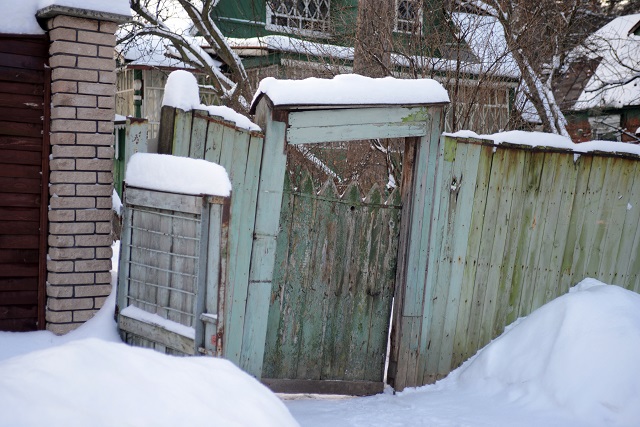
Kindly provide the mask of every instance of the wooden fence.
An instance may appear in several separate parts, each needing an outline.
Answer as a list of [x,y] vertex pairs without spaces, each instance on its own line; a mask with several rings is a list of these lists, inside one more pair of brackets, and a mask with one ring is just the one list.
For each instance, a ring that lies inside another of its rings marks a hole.
[[270,295],[271,283],[263,283],[253,277],[250,268],[250,260],[254,239],[254,231],[264,137],[262,133],[239,128],[234,123],[215,116],[209,116],[207,111],[186,111],[164,106],[162,112],[158,148],[159,152],[205,160],[221,164],[226,170],[232,183],[233,193],[231,200],[228,245],[229,264],[224,296],[224,317],[225,327],[222,333],[222,355],[251,373],[258,375],[261,371],[263,347],[256,346],[252,335],[255,323],[264,324],[267,320],[268,307],[260,309],[253,306],[253,300],[263,295]]
[[376,183],[363,198],[357,183],[351,183],[341,197],[331,179],[317,190],[309,173],[304,171],[297,187],[286,178],[285,182],[273,282],[263,370],[263,381],[274,389],[316,391],[322,388],[320,381],[342,381],[341,392],[351,394],[371,394],[382,391],[389,322],[395,280],[400,214],[400,192],[396,189],[386,196]]
[[49,56],[49,39],[45,36],[0,34],[0,331],[29,331],[45,328],[45,293],[48,220],[49,168],[50,86],[51,73],[47,64]]
[[392,363],[398,363],[394,383],[400,388],[428,383],[446,375],[504,330],[505,326],[567,291],[573,285],[588,276],[640,292],[640,164],[638,156],[601,153],[581,154],[578,159],[572,151],[503,144],[496,147],[486,141],[444,137],[438,154],[432,216],[433,226],[429,235],[426,289],[418,328],[410,332],[415,338],[415,353],[400,354]]

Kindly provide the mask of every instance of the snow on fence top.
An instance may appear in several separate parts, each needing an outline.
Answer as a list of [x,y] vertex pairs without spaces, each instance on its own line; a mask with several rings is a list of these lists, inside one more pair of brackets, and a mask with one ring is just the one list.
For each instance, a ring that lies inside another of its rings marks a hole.
[[261,131],[261,128],[246,117],[225,106],[208,106],[200,103],[199,88],[196,78],[190,72],[183,70],[172,71],[167,80],[162,105],[174,107],[185,111],[196,110],[206,110],[212,116],[218,116],[227,121],[234,122],[237,127],[253,131]]
[[231,190],[231,184],[226,170],[220,165],[203,160],[190,158],[148,153],[136,153],[130,159],[126,169],[125,180],[128,186],[181,194],[202,195],[207,195],[229,197]]
[[518,144],[534,147],[554,148],[562,150],[572,151],[578,154],[585,154],[591,152],[605,152],[621,154],[629,154],[640,156],[640,145],[611,141],[590,141],[577,144],[572,142],[570,138],[559,135],[539,132],[510,131],[488,135],[479,135],[472,131],[466,130],[462,130],[454,133],[445,133],[442,135],[460,138],[472,138],[492,141],[497,145],[504,143]]
[[408,105],[445,103],[449,102],[448,93],[440,83],[430,79],[397,79],[392,77],[378,78],[371,78],[353,74],[337,75],[332,79],[309,78],[302,80],[278,80],[270,76],[262,80],[252,102],[252,111],[262,94],[266,94],[275,105]]
[[36,19],[36,13],[42,9],[56,6],[75,9],[92,11],[102,13],[117,15],[130,18],[131,14],[128,0],[111,0],[107,1],[101,0],[21,0],[17,1],[0,1],[0,33],[17,34],[45,34]]

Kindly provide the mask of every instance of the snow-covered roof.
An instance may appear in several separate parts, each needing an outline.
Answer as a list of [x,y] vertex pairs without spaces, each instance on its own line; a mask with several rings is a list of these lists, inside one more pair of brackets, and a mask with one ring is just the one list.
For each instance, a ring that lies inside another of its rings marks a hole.
[[177,69],[194,69],[191,65],[185,63],[179,59],[172,55],[172,49],[168,47],[167,41],[159,36],[144,34],[136,37],[124,43],[118,45],[116,49],[124,59],[128,65],[135,66],[143,66],[164,68]]
[[507,45],[503,27],[495,17],[466,13],[453,13],[452,18],[458,29],[458,35],[465,40],[473,53],[478,59],[478,64],[481,71],[509,77],[517,78],[521,75],[519,69]]
[[584,110],[596,108],[620,108],[626,106],[640,105],[640,36],[630,32],[640,21],[640,13],[617,18],[597,31],[586,40],[585,45],[578,48],[572,52],[571,56],[575,58],[585,58],[589,59],[602,58],[599,64],[574,105],[573,110]]
[[[469,45],[477,60],[463,61],[459,64],[454,60],[442,58],[438,58],[392,54],[391,59],[394,64],[401,67],[408,67],[417,66],[429,70],[444,72],[458,70],[464,73],[477,75],[487,73],[497,76],[502,76],[515,79],[519,77],[519,72],[512,57],[507,51],[504,35],[501,25],[493,18],[459,13],[454,16],[455,22],[461,26],[460,34]],[[291,53],[344,60],[354,60],[354,48],[297,39],[286,35],[268,35],[263,37],[243,38],[227,38],[229,45],[243,56],[253,56],[264,55],[268,51]]]
[[266,78],[261,81],[252,103],[252,112],[263,94],[268,96],[275,106],[311,105],[411,105],[445,103],[449,102],[448,93],[440,83],[431,79],[397,79],[392,77],[378,78],[365,77],[355,74],[345,74],[336,76],[332,79],[309,78],[302,80],[278,80],[272,77]]
[[37,12],[46,9],[65,8],[65,10],[76,9],[89,11],[121,17],[124,19],[131,16],[128,0],[111,0],[107,1],[101,0],[21,0],[17,1],[4,1],[0,2],[0,33],[19,34],[45,34],[36,19]]

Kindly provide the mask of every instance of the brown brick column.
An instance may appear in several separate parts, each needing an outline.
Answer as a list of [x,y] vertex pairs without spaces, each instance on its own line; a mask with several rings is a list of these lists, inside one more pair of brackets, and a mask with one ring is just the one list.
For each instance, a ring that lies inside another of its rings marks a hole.
[[113,138],[116,83],[114,53],[116,23],[97,19],[57,15],[48,20],[52,85],[50,181],[47,294],[46,320],[48,329],[59,334],[68,332],[92,317],[103,304],[111,289],[111,196],[113,188]]

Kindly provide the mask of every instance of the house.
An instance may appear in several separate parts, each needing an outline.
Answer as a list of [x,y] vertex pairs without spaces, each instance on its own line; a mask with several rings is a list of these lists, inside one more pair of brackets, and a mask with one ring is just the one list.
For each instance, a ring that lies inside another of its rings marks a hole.
[[[427,77],[439,80],[449,89],[452,100],[447,129],[470,128],[489,133],[508,128],[512,113],[514,94],[519,82],[519,72],[507,48],[502,28],[494,18],[459,12],[444,15],[438,1],[395,0],[392,23],[393,39],[389,71],[396,77],[412,78]],[[337,74],[353,72],[355,55],[355,29],[359,3],[355,0],[306,0],[295,2],[280,0],[220,0],[214,11],[214,20],[243,60],[245,67],[255,83],[265,77],[296,79],[311,77],[331,77]]]
[[172,51],[160,37],[152,35],[144,35],[116,46],[117,57],[117,74],[116,113],[123,116],[143,117],[148,120],[148,139],[151,151],[155,151],[154,147],[157,142],[162,102],[167,77],[173,70],[187,70],[193,73],[199,79],[202,102],[208,105],[217,104],[218,100],[211,88],[207,83],[205,75],[177,58],[177,54]]
[[111,230],[113,179],[113,150],[115,76],[114,49],[117,25],[130,19],[129,3],[124,0],[105,2],[89,2],[87,9],[67,0],[0,2],[0,13],[13,19],[0,20],[0,127],[0,206],[0,331],[27,331],[45,328],[56,333],[68,332],[92,317],[100,309],[111,290]]
[[616,18],[591,35],[582,46],[575,49],[570,55],[573,59],[555,89],[556,96],[567,118],[569,130],[575,142],[593,139],[640,143],[640,13]]
[[[452,102],[448,117],[448,130],[471,128],[483,133],[491,133],[509,127],[513,114],[514,96],[519,83],[519,71],[507,49],[502,29],[496,19],[465,13],[442,14],[439,7],[424,7],[416,0],[395,0],[393,23],[393,51],[390,56],[390,73],[396,77],[407,78],[425,77],[438,79],[450,90]],[[296,79],[311,77],[326,77],[353,72],[355,55],[354,40],[358,4],[356,0],[304,0],[297,2],[274,0],[220,0],[213,10],[213,20],[241,58],[254,87],[265,77]],[[163,86],[169,72],[175,69],[193,69],[179,60],[174,52],[153,35],[132,45],[119,46],[118,91],[116,113],[124,115],[136,115],[134,98],[135,84],[140,88],[140,115],[149,119],[150,142],[156,137]],[[205,75],[200,75],[201,93],[206,93]],[[216,54],[207,46],[201,46],[216,60]],[[204,103],[212,104],[218,101],[210,96]],[[219,65],[224,72],[225,63]]]

